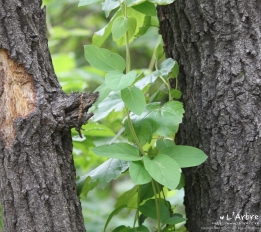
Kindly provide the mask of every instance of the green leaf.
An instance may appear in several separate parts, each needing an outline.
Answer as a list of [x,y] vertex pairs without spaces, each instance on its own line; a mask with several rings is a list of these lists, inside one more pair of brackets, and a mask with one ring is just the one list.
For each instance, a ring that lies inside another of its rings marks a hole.
[[168,76],[169,73],[171,73],[173,66],[174,68],[175,61],[171,58],[166,59],[160,66],[160,69],[159,70],[162,76]]
[[93,45],[85,45],[84,47],[86,60],[94,67],[101,70],[105,71],[116,70],[123,72],[125,68],[125,60],[119,55],[115,53],[111,53],[109,50],[102,48],[97,47]]
[[112,90],[114,91],[118,91],[123,89],[131,85],[134,81],[136,77],[136,73],[135,71],[131,71],[126,74],[124,74],[121,72],[114,70],[113,71],[109,71],[105,77],[105,82],[108,87]]
[[184,222],[188,219],[180,217],[176,216],[175,216],[173,217],[172,217],[163,222],[163,224],[175,225],[179,223],[180,223]]
[[185,177],[183,173],[181,173],[181,177],[178,185],[176,189],[178,190],[182,189],[185,185]]
[[94,189],[99,183],[99,181],[97,181],[93,180],[90,176],[86,177],[85,176],[83,177],[78,177],[76,183],[78,196],[79,195],[86,197],[87,197],[88,192]]
[[106,84],[102,83],[104,84],[100,85],[97,89],[96,88],[94,92],[99,92],[99,96],[98,101],[95,102],[95,105],[97,105],[107,97],[111,91],[112,90],[108,88]]
[[[91,184],[93,181],[95,184],[94,188],[99,183],[103,189],[111,180],[116,179],[120,176],[122,172],[126,171],[128,168],[130,163],[129,162],[116,159],[109,159],[100,165],[96,168],[85,175],[80,177],[77,183],[78,187],[83,189],[82,191],[86,196],[87,192],[84,191],[84,188]],[[88,191],[90,190],[89,188]]]
[[162,39],[161,41],[158,45],[156,49],[156,55],[155,53],[157,60],[159,60],[164,57],[165,54],[164,53],[163,44]]
[[94,123],[89,123],[87,124],[82,126],[83,131],[81,132],[86,136],[104,137],[110,137],[115,136],[115,133],[107,126],[102,124]]
[[190,146],[186,146],[178,145],[179,146],[168,147],[163,149],[159,151],[159,154],[163,154],[168,156],[175,160],[181,168],[191,167],[199,165],[204,162],[207,158],[206,154],[201,150]]
[[128,35],[129,43],[132,41],[135,34],[137,25],[137,21],[136,18],[133,17],[129,17],[130,24],[128,30]]
[[143,25],[140,27],[138,33],[137,32],[136,37],[139,37],[145,34],[151,26],[151,16],[147,16],[147,14],[144,19]]
[[106,26],[100,30],[94,33],[94,35],[92,39],[92,44],[99,47],[105,42],[111,33],[111,30],[113,23],[117,17],[122,16],[122,11],[120,10],[119,9],[115,15],[114,15]]
[[97,147],[93,148],[93,152],[98,155],[100,156],[117,159],[131,161],[136,161],[141,159],[141,157],[139,155],[139,149],[129,144],[125,143],[115,143],[117,144],[109,145],[104,145]]
[[108,17],[111,11],[117,8],[117,6],[118,8],[120,4],[118,0],[104,0],[106,1],[102,2],[102,9],[105,13],[106,17]]
[[154,4],[150,2],[146,1],[142,3],[134,6],[132,6],[132,8],[139,12],[140,12],[148,16],[157,16],[156,12],[156,8]]
[[157,70],[157,71],[152,72],[151,74],[147,75],[135,83],[135,86],[140,89],[142,90],[143,89],[149,84],[154,83],[158,76],[160,76],[160,71]]
[[[140,26],[141,28],[144,22],[145,15],[131,8],[128,8],[128,17],[130,20],[130,24],[127,34],[128,32],[129,43],[130,43],[136,38],[136,34],[138,33]],[[124,37],[122,37],[118,40],[116,40],[117,45],[120,47],[124,45],[125,43],[126,42]]]
[[174,66],[172,70],[171,77],[173,78],[177,78],[179,73],[179,66],[177,61],[174,61]]
[[151,177],[145,168],[143,162],[141,161],[134,161],[130,163],[129,171],[130,175],[133,181],[136,185],[142,185],[150,182],[152,179]]
[[91,4],[102,1],[100,0],[81,0],[78,5],[78,7]]
[[121,98],[120,93],[121,92],[111,92],[108,97],[106,97],[103,101],[98,104],[97,108],[93,111],[94,115],[92,118],[93,121],[97,121],[104,118],[105,117],[112,111],[115,110],[116,112],[122,110],[124,106],[124,104]]
[[177,90],[178,89],[173,89],[172,91],[171,89],[171,94],[172,98],[179,99],[180,99],[182,95],[181,91]]
[[[166,103],[160,108],[160,103],[155,103],[147,104],[146,108],[143,113],[139,116],[133,114],[131,117],[135,131],[141,143],[144,144],[151,141],[151,138],[154,133],[158,134],[160,136],[167,137],[171,136],[177,132],[179,124],[182,122],[182,118],[184,111],[183,107],[181,102],[175,101],[171,101]],[[125,122],[125,133],[128,134],[129,128]]]
[[174,2],[176,0],[149,0],[150,2],[155,4],[158,5],[168,5]]
[[104,232],[105,232],[107,227],[109,223],[113,217],[113,216],[118,214],[121,210],[127,207],[127,205],[125,204],[123,205],[122,205],[113,210],[109,216],[105,224],[104,228]]
[[172,140],[168,139],[158,139],[156,143],[156,147],[160,150],[164,148],[169,147],[175,146],[175,144]]
[[135,87],[129,87],[127,88],[126,88],[121,91],[121,95],[122,99],[126,105],[131,111],[137,115],[141,115],[144,110],[146,106],[146,103],[145,98],[141,90]]
[[161,184],[172,190],[176,188],[179,183],[180,177],[180,168],[175,160],[174,160],[168,156],[163,154],[159,154],[152,160],[147,156],[143,156],[144,164],[144,165],[146,169],[153,179],[154,179]]
[[117,40],[123,36],[124,36],[127,31],[128,30],[130,25],[130,21],[129,18],[128,18],[121,16],[117,18],[116,18],[114,22],[113,21],[112,29],[112,33],[113,37]]
[[[157,211],[155,199],[148,199],[144,204],[139,207],[140,212],[145,215],[153,219],[157,220]],[[160,221],[164,221],[168,219],[170,217],[170,213],[168,208],[166,207],[165,202],[163,199],[159,198],[158,201],[159,201],[160,215]]]
[[[154,195],[152,184],[151,182],[140,186],[140,190],[139,188],[140,194],[139,192],[140,196],[140,201],[142,202],[148,199],[153,197]],[[156,192],[159,194],[162,190],[162,186],[160,185],[158,185],[157,189],[156,187]]]
[[[134,186],[133,188],[125,192],[119,197],[118,197],[117,201],[115,205],[115,207],[119,207],[120,205],[127,204],[127,207],[130,208],[136,208],[137,206],[138,187],[139,186]],[[152,197],[153,195],[153,188],[152,190]]]

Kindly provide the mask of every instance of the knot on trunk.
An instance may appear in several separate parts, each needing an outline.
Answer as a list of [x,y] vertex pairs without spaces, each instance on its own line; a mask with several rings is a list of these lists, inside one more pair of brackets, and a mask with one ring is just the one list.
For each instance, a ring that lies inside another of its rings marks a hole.
[[80,136],[81,136],[80,130],[82,125],[86,124],[89,118],[93,117],[93,113],[88,113],[89,108],[91,107],[94,102],[98,99],[99,93],[81,93],[73,92],[75,93],[67,94],[62,94],[57,97],[51,104],[52,108],[52,112],[58,124],[58,128],[62,129],[65,127],[74,128],[78,131]]

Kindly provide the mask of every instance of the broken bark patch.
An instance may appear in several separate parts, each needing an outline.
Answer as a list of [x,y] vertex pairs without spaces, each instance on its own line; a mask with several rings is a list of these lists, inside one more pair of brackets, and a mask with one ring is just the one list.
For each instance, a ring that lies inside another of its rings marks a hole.
[[35,92],[34,87],[33,80],[32,76],[28,74],[25,70],[23,66],[18,64],[9,57],[7,51],[0,49],[0,103],[1,107],[0,114],[0,133],[5,144],[9,147],[15,139],[15,131],[13,125],[14,120],[18,117],[25,117],[35,109]]

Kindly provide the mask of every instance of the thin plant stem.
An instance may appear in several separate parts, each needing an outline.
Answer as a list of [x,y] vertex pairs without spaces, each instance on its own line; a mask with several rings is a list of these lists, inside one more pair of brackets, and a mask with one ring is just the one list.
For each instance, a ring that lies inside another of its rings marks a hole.
[[171,93],[170,85],[168,84],[162,76],[159,76],[160,78],[164,83],[167,87],[168,88],[169,100],[170,102],[172,100]]
[[127,116],[128,125],[130,129],[132,136],[139,149],[143,156],[145,155],[145,153],[139,140],[134,129],[132,122],[130,118],[129,111],[127,107],[125,105],[125,108]]
[[158,232],[160,232],[161,228],[160,223],[160,208],[158,199],[157,194],[156,188],[155,184],[156,185],[154,180],[152,178],[152,185],[154,193],[156,205],[157,217]]
[[140,200],[140,186],[138,186],[138,195],[137,199],[138,197],[137,202],[137,208],[134,220],[133,228],[135,228],[136,221],[138,220],[138,225],[140,226],[140,221],[138,219],[139,215]]
[[149,69],[151,71],[152,71],[157,59],[156,55],[156,51],[159,44],[161,40],[161,36],[159,35],[157,40],[156,45],[154,48],[153,54],[150,62],[148,70]]

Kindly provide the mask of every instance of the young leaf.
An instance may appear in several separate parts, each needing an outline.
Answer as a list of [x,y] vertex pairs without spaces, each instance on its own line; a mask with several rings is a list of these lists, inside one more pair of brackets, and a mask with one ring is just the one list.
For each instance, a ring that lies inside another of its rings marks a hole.
[[111,11],[117,8],[117,6],[118,8],[120,4],[118,0],[104,0],[106,1],[102,2],[102,9],[105,13],[106,17],[108,17]]
[[93,152],[98,155],[101,156],[117,159],[129,161],[136,161],[141,159],[141,157],[139,155],[139,149],[129,144],[125,143],[115,143],[117,144],[109,145],[104,145],[97,147],[93,148]]
[[141,161],[134,161],[130,163],[129,171],[130,175],[133,181],[136,185],[142,185],[150,182],[152,179],[151,177],[145,168],[143,162]]
[[94,92],[99,92],[99,96],[98,101],[96,101],[94,105],[97,105],[107,97],[111,91],[112,90],[108,88],[106,84],[102,83],[104,84],[101,84],[97,89],[96,88]]
[[111,53],[109,50],[102,48],[97,47],[93,45],[86,45],[84,46],[85,56],[86,60],[95,68],[105,71],[116,70],[123,72],[125,68],[125,60],[119,55],[115,53]]
[[145,98],[141,90],[135,87],[129,87],[127,88],[126,88],[121,91],[121,95],[122,99],[126,105],[131,111],[137,115],[141,115],[144,110],[146,106],[146,103]]
[[100,182],[96,180],[96,181],[91,178],[90,176],[87,177],[85,176],[81,177],[78,177],[76,183],[78,196],[79,195],[86,197],[87,197],[88,192],[94,189],[99,183]]
[[113,217],[113,216],[118,214],[121,210],[127,207],[127,205],[125,204],[123,205],[122,205],[113,210],[109,216],[105,224],[104,228],[104,232],[105,232],[107,227],[109,223]]
[[118,91],[123,89],[131,85],[134,81],[136,77],[136,73],[135,71],[131,71],[126,74],[124,74],[121,72],[114,70],[113,71],[109,71],[105,77],[105,82],[108,87],[112,90],[114,91]]
[[[146,108],[143,113],[139,116],[133,114],[131,117],[135,131],[141,143],[143,144],[150,141],[153,133],[157,134],[164,137],[172,136],[173,134],[177,132],[179,124],[182,122],[182,118],[184,111],[183,107],[181,102],[175,101],[171,101],[166,103],[160,108],[160,103],[155,103],[147,104]],[[125,124],[125,132],[128,133],[128,128]]]
[[94,35],[92,39],[92,44],[98,47],[100,47],[107,39],[111,33],[111,31],[112,25],[116,18],[119,18],[117,17],[122,16],[122,11],[120,10],[118,10],[116,14],[112,17],[108,24],[100,30],[94,33]]
[[103,189],[111,180],[118,178],[122,172],[126,171],[126,170],[129,166],[129,162],[116,159],[109,159],[93,170],[85,175],[80,177],[78,181],[77,180],[77,184],[80,188],[82,186],[83,190],[85,187],[85,185],[89,185],[92,182],[98,183],[95,186],[99,183]]
[[172,72],[170,76],[173,78],[177,78],[179,73],[179,66],[177,61],[174,61],[174,66],[172,70]]
[[164,148],[169,147],[175,146],[175,144],[172,140],[168,139],[158,139],[156,142],[156,147],[160,150]]
[[148,84],[153,83],[154,83],[158,76],[160,76],[160,72],[158,70],[151,73],[152,74],[147,75],[138,81],[134,84],[137,88],[141,89],[141,90],[145,88]]
[[128,38],[130,43],[132,41],[135,34],[137,25],[137,21],[136,18],[132,17],[129,17],[130,24],[128,30]]
[[151,16],[145,16],[143,25],[142,26],[141,28],[140,26],[138,33],[137,32],[136,37],[139,37],[145,34],[151,26]]
[[[128,39],[130,44],[136,37],[135,35],[138,33],[140,26],[141,28],[144,22],[145,15],[131,8],[128,8],[128,17],[130,21],[130,25],[127,34],[128,32]],[[126,42],[124,37],[119,38],[121,39],[116,40],[117,45],[120,47],[124,45],[125,43]]]
[[201,150],[190,146],[186,146],[178,145],[177,146],[169,147],[163,149],[159,151],[159,154],[163,154],[168,156],[175,160],[181,168],[191,167],[199,165],[204,162],[207,158],[206,154]]
[[111,92],[108,97],[106,97],[103,101],[99,103],[97,107],[93,112],[94,112],[94,116],[92,118],[93,121],[97,121],[104,118],[105,117],[112,111],[115,110],[116,112],[122,110],[124,106],[124,104],[121,98],[120,93],[121,92]]
[[102,1],[100,0],[81,0],[78,5],[78,7],[91,4]]
[[137,5],[132,6],[132,8],[139,12],[140,12],[148,16],[157,16],[156,11],[156,9],[155,4],[154,4],[150,2],[146,1],[142,3]]
[[166,59],[160,66],[160,69],[159,70],[162,76],[168,76],[168,75],[172,70],[173,66],[174,68],[175,61],[171,58]]
[[166,155],[162,154],[158,154],[152,161],[148,156],[143,156],[144,164],[144,165],[146,169],[153,179],[154,179],[161,184],[172,190],[176,188],[179,183],[180,177],[180,168],[178,165],[176,161]]
[[122,16],[115,19],[115,20],[112,26],[112,33],[113,37],[117,40],[123,36],[124,36],[128,29],[130,24],[130,22],[129,18],[127,18]]
[[[138,187],[139,186],[134,186],[133,188],[123,193],[117,200],[116,205],[115,203],[115,208],[121,206],[119,205],[127,204],[127,207],[130,208],[136,208],[137,206]],[[153,190],[152,192],[152,197],[153,195]]]
[[180,91],[176,89],[172,89],[171,92],[171,97],[175,99],[180,99],[182,95],[181,91]]
[[[148,199],[144,204],[139,207],[140,212],[145,215],[153,219],[157,220],[157,211],[155,199]],[[158,201],[159,201],[160,209],[160,221],[164,221],[168,219],[170,217],[170,213],[168,208],[167,208],[163,199],[159,198]]]

